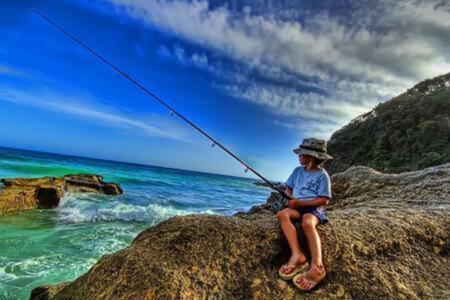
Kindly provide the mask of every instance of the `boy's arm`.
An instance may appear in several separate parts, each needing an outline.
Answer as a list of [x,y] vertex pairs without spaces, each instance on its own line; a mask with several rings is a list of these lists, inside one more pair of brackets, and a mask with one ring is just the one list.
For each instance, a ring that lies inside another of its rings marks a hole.
[[324,206],[328,205],[330,199],[327,197],[319,197],[314,199],[306,201],[296,201],[296,207],[300,207],[317,206]]
[[288,196],[292,197],[292,192],[293,192],[292,188],[291,188],[288,186],[286,186],[285,192]]

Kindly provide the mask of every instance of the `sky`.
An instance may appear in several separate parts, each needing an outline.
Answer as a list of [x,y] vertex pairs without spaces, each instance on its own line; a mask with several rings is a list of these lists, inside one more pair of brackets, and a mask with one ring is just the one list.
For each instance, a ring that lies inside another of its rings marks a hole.
[[418,82],[450,71],[450,3],[446,1],[289,0],[281,1],[259,0],[244,1],[120,0],[58,0],[38,1],[13,0],[0,2],[0,146],[83,156],[206,172],[252,177],[240,164],[216,147],[212,148],[209,141],[90,54],[50,26],[36,15],[29,12],[32,7],[49,17],[133,77],[219,141],[269,179],[284,181],[299,162],[292,150],[306,137],[329,139],[332,133],[356,117],[370,110],[379,103],[399,94]]

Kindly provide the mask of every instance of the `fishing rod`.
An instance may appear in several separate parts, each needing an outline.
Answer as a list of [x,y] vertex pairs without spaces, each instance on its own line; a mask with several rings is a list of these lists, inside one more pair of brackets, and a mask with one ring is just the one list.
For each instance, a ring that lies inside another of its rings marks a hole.
[[265,182],[272,189],[280,194],[286,201],[292,198],[283,191],[276,188],[275,185],[265,178],[250,166],[229,150],[205,131],[181,114],[168,104],[161,98],[149,90],[139,82],[116,66],[92,49],[79,39],[67,31],[50,19],[35,9],[31,9],[30,12],[34,13],[68,37],[74,41],[83,48],[92,54],[119,74],[131,82],[149,96],[156,100],[170,111],[172,116],[175,114],[194,128],[211,141],[213,142],[212,147],[216,145],[246,167],[245,172],[249,170]]

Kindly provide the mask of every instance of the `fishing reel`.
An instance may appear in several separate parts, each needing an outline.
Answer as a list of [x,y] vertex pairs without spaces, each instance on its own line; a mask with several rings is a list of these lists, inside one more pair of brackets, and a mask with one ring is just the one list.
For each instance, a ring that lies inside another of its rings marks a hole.
[[272,209],[275,213],[283,209],[285,205],[285,201],[278,201],[272,204]]
[[288,200],[293,199],[283,191],[278,190],[278,192],[281,196],[281,199],[277,199],[273,204],[272,202],[271,208],[275,213],[285,208]]

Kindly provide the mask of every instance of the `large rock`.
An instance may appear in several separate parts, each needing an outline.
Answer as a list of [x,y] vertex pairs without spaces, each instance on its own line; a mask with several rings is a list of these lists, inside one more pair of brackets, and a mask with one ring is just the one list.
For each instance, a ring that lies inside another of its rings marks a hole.
[[450,177],[449,175],[450,163],[443,165],[429,168],[418,171],[407,172],[398,174],[383,174],[368,167],[360,166],[352,167],[341,173],[338,173],[332,176],[333,201],[329,209],[348,208],[354,208],[371,209],[380,208],[403,209],[413,208],[418,209],[422,208],[431,210],[434,208],[444,209],[448,210],[450,201]]
[[[330,206],[330,224],[319,226],[319,233],[322,239],[325,266],[329,274],[320,287],[311,293],[299,294],[293,285],[278,278],[277,269],[289,256],[288,246],[281,234],[276,216],[265,206],[252,209],[250,213],[241,213],[231,217],[204,215],[195,215],[172,218],[140,233],[129,247],[110,255],[104,256],[85,274],[74,281],[54,286],[39,287],[32,291],[31,299],[245,299],[339,298],[390,299],[446,298],[450,297],[449,253],[450,217],[449,207],[450,191],[450,164],[439,167],[396,175],[385,175],[364,167],[356,167],[332,177],[336,199]],[[305,237],[301,236],[302,246],[306,249]],[[270,201],[276,200],[277,196],[272,194]]]
[[58,206],[60,200],[66,192],[75,193],[85,193],[90,192],[101,193],[109,195],[118,195],[123,193],[122,188],[117,184],[104,182],[102,176],[90,174],[70,174],[63,177],[24,178],[17,178],[1,179],[0,181],[5,186],[0,189],[0,215],[9,212],[20,210],[25,210],[37,208],[53,208]]

